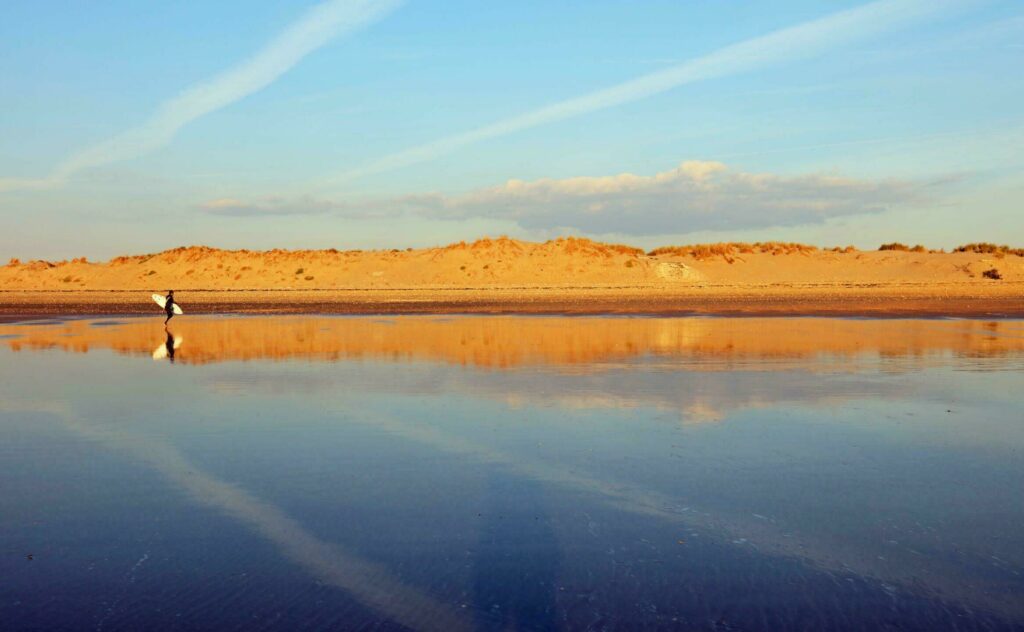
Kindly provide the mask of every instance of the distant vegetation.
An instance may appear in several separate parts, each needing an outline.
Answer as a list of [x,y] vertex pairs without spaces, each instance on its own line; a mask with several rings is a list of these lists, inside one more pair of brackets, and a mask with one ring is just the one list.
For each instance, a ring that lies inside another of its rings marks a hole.
[[[984,242],[979,243],[971,243],[959,246],[951,251],[957,253],[991,254],[999,258],[1009,255],[1024,256],[1024,248],[1015,248],[1005,245],[1000,245]],[[926,252],[931,253],[944,253],[945,251],[941,249],[935,250],[927,248],[919,244],[912,247],[899,242],[893,242],[880,245],[878,251],[897,251],[922,253]]]
[[775,255],[806,254],[818,251],[817,247],[804,244],[783,242],[758,242],[754,243],[734,242],[677,246],[668,246],[655,249],[647,253],[650,256],[668,255],[673,256],[687,256],[699,259],[706,259],[721,257],[731,263],[737,255],[758,253]]
[[891,242],[893,243],[883,244],[879,247],[879,251],[894,251],[915,252],[922,253],[930,251],[922,245],[918,244],[912,247],[906,245],[898,242]]
[[[567,254],[572,254],[578,252],[583,252],[597,254],[607,257],[617,254],[621,254],[638,256],[644,254],[642,249],[622,244],[618,244],[598,242],[586,238],[570,237],[565,237],[547,241],[544,245],[561,246],[562,251]],[[478,241],[474,245],[482,243]]]
[[1002,276],[998,270],[994,268],[982,272],[983,277],[994,280],[998,280],[1002,279]]
[[1006,245],[1000,245],[984,242],[982,243],[969,243],[955,248],[953,252],[959,252],[985,254],[992,254],[1001,257],[1007,255],[1012,255],[1024,257],[1024,248],[1012,248]]
[[[639,256],[644,254],[644,250],[626,245],[597,242],[587,238],[573,237],[561,237],[540,243],[542,249],[558,251],[567,254],[588,254],[609,257],[619,254]],[[443,251],[469,250],[473,251],[504,250],[513,254],[524,252],[530,243],[512,239],[506,236],[501,236],[495,239],[485,237],[468,244],[464,240],[439,248]]]

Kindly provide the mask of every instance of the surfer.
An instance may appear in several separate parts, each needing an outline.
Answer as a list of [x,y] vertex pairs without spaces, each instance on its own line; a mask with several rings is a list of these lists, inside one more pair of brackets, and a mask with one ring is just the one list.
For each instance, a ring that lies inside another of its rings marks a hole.
[[174,290],[168,290],[168,294],[165,298],[166,302],[164,307],[167,317],[165,320],[165,327],[171,318],[175,315],[173,309],[175,304],[174,299]]

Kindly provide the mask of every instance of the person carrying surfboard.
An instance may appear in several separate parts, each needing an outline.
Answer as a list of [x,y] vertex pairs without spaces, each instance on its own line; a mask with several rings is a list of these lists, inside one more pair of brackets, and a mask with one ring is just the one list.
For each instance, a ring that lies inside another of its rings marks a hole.
[[152,300],[162,309],[165,311],[167,317],[165,321],[165,326],[172,317],[176,315],[181,315],[184,313],[180,306],[175,302],[173,290],[168,290],[166,296],[155,293],[151,295]]
[[165,324],[166,326],[170,319],[175,315],[174,308],[175,304],[174,297],[174,290],[168,290],[168,294],[165,298],[166,301],[164,306],[166,315]]

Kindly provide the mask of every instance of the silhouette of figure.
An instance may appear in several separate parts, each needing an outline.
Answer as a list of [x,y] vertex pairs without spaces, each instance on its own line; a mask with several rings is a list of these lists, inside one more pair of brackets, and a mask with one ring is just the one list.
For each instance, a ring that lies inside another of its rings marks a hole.
[[165,325],[165,339],[161,340],[159,345],[154,350],[152,356],[154,360],[160,360],[169,359],[171,363],[174,363],[177,350],[182,346],[183,338],[175,335]]
[[166,337],[165,346],[167,354],[169,360],[172,364],[174,363],[175,345],[175,341],[174,337],[170,331],[165,327]]
[[173,309],[175,303],[174,300],[174,291],[169,289],[166,298],[165,309],[166,316],[165,323],[165,327],[171,318],[175,315]]

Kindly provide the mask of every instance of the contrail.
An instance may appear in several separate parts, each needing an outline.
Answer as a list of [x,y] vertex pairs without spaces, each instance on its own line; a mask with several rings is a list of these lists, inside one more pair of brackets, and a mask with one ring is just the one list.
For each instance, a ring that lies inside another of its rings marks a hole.
[[20,189],[49,188],[61,185],[72,175],[86,169],[141,156],[168,144],[179,130],[190,122],[229,105],[268,86],[293,67],[306,56],[341,35],[350,33],[373,22],[394,10],[403,0],[329,0],[313,7],[249,59],[206,81],[193,85],[177,96],[162,104],[147,122],[107,140],[73,154],[57,165],[48,177],[37,179],[0,179],[0,191]]
[[913,23],[932,15],[949,11],[954,6],[971,3],[963,0],[946,2],[931,0],[880,0],[737,43],[666,69],[484,126],[386,156],[362,167],[347,171],[332,179],[331,183],[343,183],[362,177],[424,162],[451,153],[460,148],[527,129],[646,98],[685,84],[739,73],[811,56],[816,53],[860,40]]

